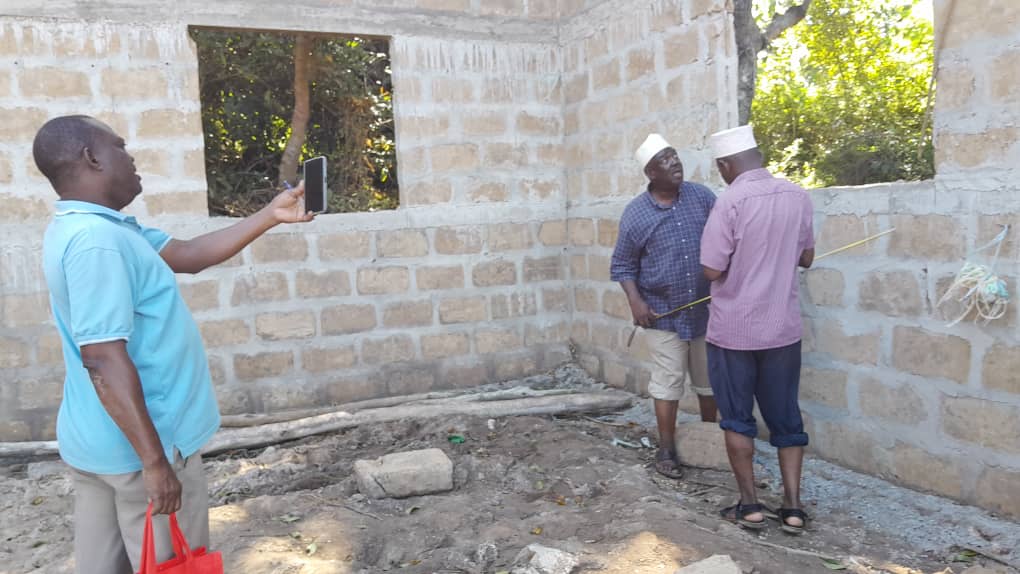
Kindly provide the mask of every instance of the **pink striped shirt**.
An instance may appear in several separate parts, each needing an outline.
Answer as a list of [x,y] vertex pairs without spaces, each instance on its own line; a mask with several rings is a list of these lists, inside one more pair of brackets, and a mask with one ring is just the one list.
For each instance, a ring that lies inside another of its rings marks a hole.
[[724,272],[723,276],[712,284],[707,340],[716,346],[734,350],[761,350],[781,347],[796,343],[802,336],[799,296],[798,262],[803,251],[814,247],[812,202],[804,189],[784,179],[774,177],[764,168],[742,173],[718,199],[707,221],[701,243],[701,263],[706,267]]

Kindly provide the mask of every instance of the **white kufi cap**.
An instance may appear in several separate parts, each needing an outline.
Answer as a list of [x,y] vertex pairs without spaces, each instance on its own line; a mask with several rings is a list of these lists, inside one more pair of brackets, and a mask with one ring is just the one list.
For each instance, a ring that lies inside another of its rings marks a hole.
[[738,127],[718,132],[710,136],[710,143],[713,153],[715,159],[723,158],[758,147],[751,126],[747,125],[743,125]]
[[635,159],[640,165],[643,170],[653,158],[660,152],[665,149],[672,147],[661,135],[653,133],[649,135],[639,148],[636,151],[634,155]]

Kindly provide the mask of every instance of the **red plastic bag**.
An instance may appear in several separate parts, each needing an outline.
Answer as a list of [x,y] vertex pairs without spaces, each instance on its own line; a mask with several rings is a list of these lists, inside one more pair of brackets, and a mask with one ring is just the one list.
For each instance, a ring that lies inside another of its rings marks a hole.
[[150,504],[147,510],[145,528],[143,537],[140,574],[224,574],[220,551],[208,555],[205,547],[201,547],[194,550],[190,548],[178,524],[175,514],[171,514],[169,518],[170,531],[175,557],[157,566],[152,518],[152,505]]

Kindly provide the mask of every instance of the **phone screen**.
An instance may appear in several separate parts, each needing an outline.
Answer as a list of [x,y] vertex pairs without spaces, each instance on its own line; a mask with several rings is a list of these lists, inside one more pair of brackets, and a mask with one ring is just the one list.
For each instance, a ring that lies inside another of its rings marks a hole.
[[305,198],[305,202],[306,210],[314,213],[325,213],[327,204],[326,173],[326,157],[317,157],[307,160],[304,164]]

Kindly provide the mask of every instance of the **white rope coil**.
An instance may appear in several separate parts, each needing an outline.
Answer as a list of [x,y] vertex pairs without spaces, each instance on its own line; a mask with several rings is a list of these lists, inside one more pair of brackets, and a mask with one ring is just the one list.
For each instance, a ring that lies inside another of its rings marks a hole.
[[1005,316],[1011,298],[1005,281],[995,274],[995,266],[998,260],[1002,245],[1010,227],[1006,225],[1003,229],[992,241],[973,252],[970,257],[995,246],[995,253],[991,267],[966,261],[955,279],[935,307],[940,308],[949,301],[956,300],[963,312],[947,325],[951,327],[955,326],[973,313],[975,324],[983,320],[984,325]]

